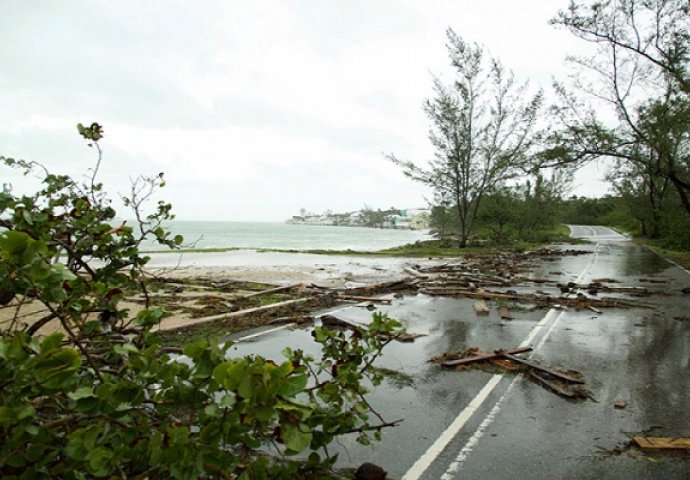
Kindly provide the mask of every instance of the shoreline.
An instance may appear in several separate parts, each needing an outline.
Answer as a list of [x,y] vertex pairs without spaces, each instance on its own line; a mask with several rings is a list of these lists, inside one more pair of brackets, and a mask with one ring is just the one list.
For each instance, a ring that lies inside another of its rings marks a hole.
[[234,250],[230,251],[205,253],[193,252],[184,252],[175,257],[168,254],[149,254],[151,259],[146,268],[156,274],[172,278],[206,277],[283,285],[298,283],[313,283],[330,287],[352,287],[396,279],[405,275],[404,269],[416,263],[422,259],[405,257],[328,255],[309,253],[262,252],[251,250]]

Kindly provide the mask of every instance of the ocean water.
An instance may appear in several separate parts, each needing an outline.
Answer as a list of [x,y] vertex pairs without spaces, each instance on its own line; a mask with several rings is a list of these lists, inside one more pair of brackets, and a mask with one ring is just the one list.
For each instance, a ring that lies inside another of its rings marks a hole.
[[[167,228],[174,234],[184,235],[184,248],[293,249],[297,250],[316,249],[370,251],[398,246],[430,238],[427,231],[382,229],[358,227],[349,227],[293,225],[283,223],[255,222],[217,222],[195,221],[173,221]],[[146,246],[152,249],[161,249]]]

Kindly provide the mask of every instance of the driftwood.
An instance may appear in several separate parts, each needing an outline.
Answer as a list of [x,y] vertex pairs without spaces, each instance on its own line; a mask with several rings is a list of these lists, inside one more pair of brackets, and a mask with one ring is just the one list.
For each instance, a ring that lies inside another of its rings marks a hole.
[[262,306],[250,308],[233,312],[223,313],[206,317],[191,319],[186,319],[184,323],[166,326],[162,325],[160,330],[171,331],[179,330],[189,327],[196,326],[200,324],[212,322],[218,320],[224,320],[241,316],[275,309],[290,305],[295,305],[309,301],[311,298],[300,298],[298,299],[293,299]]
[[338,300],[347,300],[361,302],[381,303],[386,304],[391,304],[391,299],[373,297],[352,295],[338,294],[337,297]]
[[547,368],[541,366],[533,363],[524,359],[517,357],[509,353],[505,352],[500,352],[499,356],[507,359],[517,363],[520,363],[531,368],[531,369],[543,372],[549,375],[567,382],[577,384],[585,384],[584,380],[578,379]]
[[530,378],[534,379],[534,380],[550,389],[560,395],[569,398],[581,398],[589,396],[587,392],[581,390],[564,387],[555,382],[543,377],[533,370],[530,370],[529,373]]
[[250,298],[262,295],[282,292],[291,290],[297,288],[303,287],[305,285],[301,284],[295,284],[268,289],[248,294],[244,295],[238,298]]
[[333,315],[328,314],[322,315],[319,319],[324,327],[331,328],[348,328],[353,329],[362,328],[366,328],[365,326],[357,324]]
[[522,294],[501,292],[486,290],[479,290],[452,288],[424,288],[419,292],[434,296],[455,296],[480,299],[485,300],[502,300],[536,304],[544,306],[555,305],[570,307],[578,309],[593,307],[608,308],[632,308],[636,307],[645,308],[653,308],[652,306],[623,299],[607,297],[595,299],[583,296],[575,297],[551,297],[547,295],[543,295],[527,293]]
[[[501,353],[484,353],[474,356],[461,359],[444,361],[445,362],[440,362],[440,365],[448,367],[470,364],[476,362],[485,361],[495,359],[500,357]],[[506,351],[506,353],[513,354],[517,354],[530,352],[533,350],[532,347],[520,347]]]
[[404,267],[403,270],[404,271],[409,274],[416,278],[425,279],[429,278],[428,275],[425,275],[421,273],[417,270],[413,268],[409,267]]
[[474,309],[476,314],[479,315],[487,315],[491,312],[488,306],[484,300],[478,300],[474,302]]
[[674,450],[684,450],[690,453],[690,438],[678,437],[680,438],[656,437],[648,437],[634,436],[633,441],[643,450],[655,451]]

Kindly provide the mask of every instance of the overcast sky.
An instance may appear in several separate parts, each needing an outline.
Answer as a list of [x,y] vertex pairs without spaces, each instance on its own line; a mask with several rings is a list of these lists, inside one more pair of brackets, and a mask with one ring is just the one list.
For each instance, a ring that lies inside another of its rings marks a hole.
[[[1,0],[0,9],[0,154],[43,162],[52,172],[76,174],[93,165],[94,153],[76,133],[75,124],[96,121],[105,126],[103,179],[110,192],[126,192],[130,175],[165,172],[168,183],[162,194],[182,220],[285,220],[303,208],[317,212],[358,210],[361,206],[410,208],[424,206],[430,191],[404,177],[382,154],[391,152],[421,164],[433,154],[427,139],[428,124],[420,106],[431,93],[432,75],[448,72],[445,31],[450,26],[465,40],[479,43],[522,78],[548,90],[552,76],[564,77],[564,58],[586,47],[569,34],[548,25],[548,20],[567,5],[567,0],[354,0],[99,1]],[[595,168],[578,175],[574,194],[601,195],[607,190]],[[2,181],[11,180],[16,190],[28,185],[2,167]]]

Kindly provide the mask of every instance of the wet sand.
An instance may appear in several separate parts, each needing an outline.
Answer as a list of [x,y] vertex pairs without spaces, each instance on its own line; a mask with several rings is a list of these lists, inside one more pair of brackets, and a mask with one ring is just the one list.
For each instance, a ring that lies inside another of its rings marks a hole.
[[[296,253],[261,252],[251,250],[237,250],[228,252],[172,254],[174,253],[149,254],[151,260],[146,267],[149,272],[170,279],[195,278],[201,277],[222,281],[230,280],[266,283],[280,286],[300,283],[317,285],[327,287],[355,287],[400,279],[409,275],[403,268],[422,263],[426,265],[445,262],[441,260],[433,260],[410,258],[364,257],[337,255],[323,255]],[[31,303],[22,307],[20,323],[29,324],[47,313],[38,306]],[[2,308],[0,312],[0,327],[8,325],[16,311],[14,308]],[[190,319],[171,316],[162,321],[161,329],[187,322]],[[43,335],[61,330],[58,321],[51,321],[38,332]],[[140,309],[140,305],[126,302],[122,305],[130,309],[133,315]]]
[[213,253],[153,254],[147,268],[155,273],[174,278],[201,276],[284,285],[298,283],[314,284],[331,287],[351,287],[398,279],[406,275],[404,268],[421,262],[428,263],[427,259],[376,257],[362,257],[338,255],[323,255],[300,253],[259,252],[251,250],[238,250],[234,251]]

